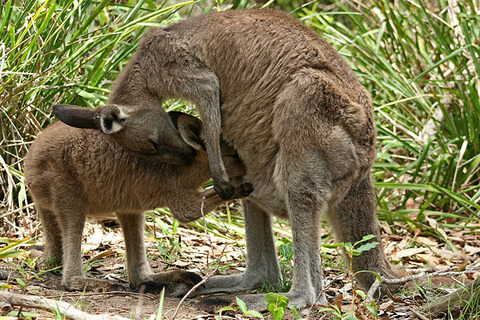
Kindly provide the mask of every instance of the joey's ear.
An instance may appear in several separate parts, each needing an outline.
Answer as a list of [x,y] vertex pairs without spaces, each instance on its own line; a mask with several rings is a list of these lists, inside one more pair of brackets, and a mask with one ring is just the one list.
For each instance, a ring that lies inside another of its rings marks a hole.
[[108,105],[99,109],[94,116],[94,120],[96,125],[103,133],[108,134],[112,134],[121,131],[125,126],[125,121],[129,116],[124,112],[116,105]]
[[201,121],[197,118],[193,116],[186,114],[181,113],[176,115],[177,119],[176,124],[178,128],[180,134],[184,141],[195,149],[198,150],[206,150],[204,142],[203,125]]
[[175,111],[171,111],[167,113],[169,117],[176,129],[178,129],[178,120],[181,116],[186,115],[187,115],[186,113]]
[[53,112],[60,120],[66,124],[74,127],[83,128],[96,128],[94,117],[97,110],[93,109],[90,109],[72,105],[53,105]]

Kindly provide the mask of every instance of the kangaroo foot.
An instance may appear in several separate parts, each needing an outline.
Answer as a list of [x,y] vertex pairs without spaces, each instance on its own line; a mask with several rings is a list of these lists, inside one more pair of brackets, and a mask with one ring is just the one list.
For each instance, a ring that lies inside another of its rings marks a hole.
[[199,283],[202,279],[200,276],[192,272],[181,270],[174,270],[170,271],[164,272],[154,274],[150,276],[150,280],[142,283],[138,286],[140,292],[159,294],[165,287],[165,294],[170,297],[180,297],[184,295],[195,285]]
[[82,291],[101,292],[122,291],[126,291],[126,289],[123,285],[107,280],[88,278],[80,277],[76,277],[66,280],[62,281],[62,285],[69,291]]

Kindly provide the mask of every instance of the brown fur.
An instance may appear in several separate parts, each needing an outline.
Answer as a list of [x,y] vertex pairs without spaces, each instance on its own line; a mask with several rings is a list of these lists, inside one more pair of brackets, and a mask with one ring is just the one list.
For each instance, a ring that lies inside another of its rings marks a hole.
[[[168,206],[176,218],[184,223],[202,217],[202,201],[205,196],[203,212],[207,213],[224,202],[213,190],[203,190],[202,185],[211,177],[206,153],[201,147],[201,121],[187,115],[181,115],[178,119],[180,132],[183,138],[198,149],[195,156],[190,164],[180,166],[167,163],[154,158],[132,156],[107,136],[95,130],[72,128],[60,122],[54,124],[45,130],[32,145],[25,161],[25,177],[44,229],[46,256],[59,264],[63,262],[63,284],[67,289],[86,290],[109,289],[110,282],[86,278],[83,269],[81,257],[81,247],[82,233],[86,216],[104,216],[115,212],[123,231],[126,244],[129,283],[133,286],[152,281],[167,283],[167,294],[177,296],[184,294],[192,285],[202,279],[197,275],[179,270],[155,274],[151,272],[146,257],[143,235],[145,222],[144,210]],[[245,168],[233,152],[227,156],[230,171],[235,177],[245,174]],[[125,127],[122,134],[127,135],[132,131]]]
[[[279,283],[280,275],[272,234],[270,215],[277,215],[291,220],[295,256],[292,288],[288,294],[292,304],[301,307],[312,304],[320,294],[324,303],[320,257],[320,223],[322,213],[326,213],[338,240],[353,243],[372,233],[379,243],[377,247],[353,259],[353,271],[368,270],[389,278],[396,276],[383,251],[375,213],[376,202],[370,170],[375,158],[375,129],[371,98],[346,62],[317,34],[286,14],[270,10],[236,10],[204,15],[171,25],[164,29],[155,28],[145,35],[136,53],[117,80],[109,100],[111,104],[129,106],[133,111],[160,104],[163,99],[171,97],[187,99],[194,102],[204,122],[207,151],[216,191],[227,199],[233,192],[221,158],[220,135],[235,148],[246,166],[248,180],[253,183],[254,191],[244,203],[247,244],[247,268],[245,274],[211,278],[199,293],[230,292],[253,289],[266,280],[275,285]],[[363,288],[368,288],[376,277],[370,273],[358,273],[357,278]],[[263,296],[244,297],[252,308],[264,309]]]

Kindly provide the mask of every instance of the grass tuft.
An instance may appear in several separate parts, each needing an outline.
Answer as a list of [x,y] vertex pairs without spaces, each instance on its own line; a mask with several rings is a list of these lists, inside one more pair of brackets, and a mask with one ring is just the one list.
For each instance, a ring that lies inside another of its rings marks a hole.
[[479,5],[477,1],[413,1],[407,0],[389,1],[383,0],[359,1],[334,1],[327,11],[322,10],[315,4],[299,13],[305,23],[320,33],[345,57],[372,95],[376,114],[378,133],[378,160],[374,167],[381,217],[391,223],[398,221],[411,223],[417,226],[428,227],[427,217],[431,217],[437,221],[439,227],[453,227],[468,228],[472,222],[479,222],[478,210],[480,171],[480,106],[479,97],[480,49],[479,45],[480,29]]

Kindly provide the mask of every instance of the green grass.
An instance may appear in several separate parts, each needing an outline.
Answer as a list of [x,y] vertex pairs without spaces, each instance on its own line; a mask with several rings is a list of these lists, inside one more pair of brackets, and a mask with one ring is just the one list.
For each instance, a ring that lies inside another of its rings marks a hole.
[[[378,158],[374,168],[374,175],[376,180],[379,210],[382,218],[390,223],[397,221],[408,222],[412,227],[427,226],[426,217],[434,218],[441,226],[467,228],[471,222],[479,221],[479,196],[480,108],[479,93],[480,51],[478,43],[480,34],[479,2],[469,1],[438,1],[438,8],[430,6],[431,1],[383,1],[379,0],[360,2],[348,1],[334,1],[331,11],[325,12],[315,7],[305,8],[298,12],[305,23],[317,31],[345,57],[366,87],[372,93],[378,128]],[[405,209],[408,199],[414,200],[414,208]]]

